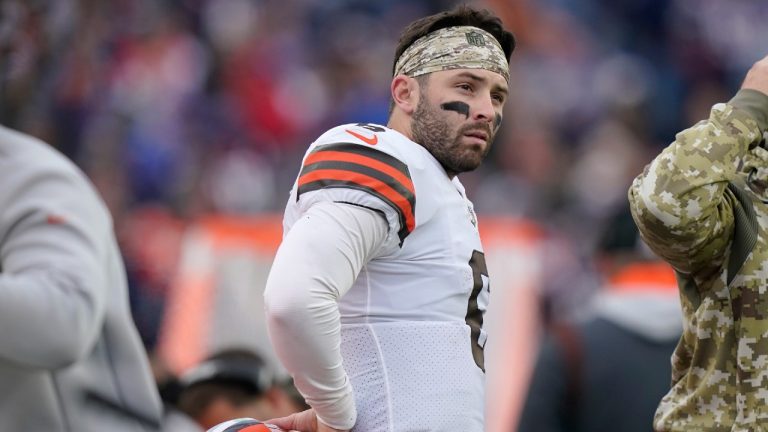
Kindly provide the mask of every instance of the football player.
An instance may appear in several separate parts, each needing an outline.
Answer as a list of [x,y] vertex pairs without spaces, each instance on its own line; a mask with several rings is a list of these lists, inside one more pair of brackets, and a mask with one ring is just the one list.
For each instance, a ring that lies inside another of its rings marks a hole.
[[483,430],[484,382],[483,348],[487,338],[482,322],[489,298],[488,277],[473,206],[456,174],[476,169],[488,153],[500,124],[509,81],[508,61],[514,48],[514,37],[492,13],[463,6],[412,22],[402,33],[396,52],[391,85],[392,105],[388,125],[348,124],[330,129],[308,147],[284,214],[284,236],[266,284],[265,301],[269,329],[274,348],[312,409],[286,417],[267,421],[285,429],[304,431]]

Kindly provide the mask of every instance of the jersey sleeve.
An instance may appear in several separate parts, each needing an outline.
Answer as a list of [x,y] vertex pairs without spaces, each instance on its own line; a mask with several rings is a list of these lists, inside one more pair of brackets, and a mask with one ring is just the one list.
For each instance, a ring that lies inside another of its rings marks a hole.
[[415,189],[407,164],[398,158],[371,145],[363,145],[354,143],[336,142],[317,146],[306,155],[296,185],[296,199],[300,208],[303,212],[317,202],[330,201],[355,205],[371,209],[377,212],[387,220],[390,233],[400,245],[415,227]]
[[382,245],[387,235],[387,230],[383,221],[371,211],[351,206],[331,203],[319,203],[311,208],[299,219],[280,245],[268,277],[264,294],[266,318],[271,341],[282,363],[291,374],[297,387],[322,421],[337,429],[349,429],[355,424],[356,410],[352,386],[343,366],[340,344],[341,327],[338,300],[348,292],[361,270]]

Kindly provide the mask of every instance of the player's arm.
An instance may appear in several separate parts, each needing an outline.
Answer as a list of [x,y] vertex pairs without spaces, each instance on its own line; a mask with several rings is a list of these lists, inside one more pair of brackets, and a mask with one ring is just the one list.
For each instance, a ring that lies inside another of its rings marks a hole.
[[319,421],[335,429],[349,430],[356,422],[356,408],[349,379],[343,368],[340,350],[340,317],[337,300],[349,290],[363,266],[376,254],[388,237],[388,224],[378,212],[360,206],[330,202],[320,202],[311,206],[286,235],[276,255],[267,283],[265,294],[266,315],[271,340],[280,359],[294,378],[297,387],[315,411]]
[[[736,197],[726,186],[748,168],[750,150],[762,140],[762,134],[768,127],[768,95],[745,82],[745,87],[727,104],[719,104],[714,106],[708,119],[678,134],[674,142],[661,153],[631,185],[629,197],[634,217],[643,236],[649,245],[677,269],[686,272],[691,272],[718,261],[725,253],[733,233],[733,208],[736,204]],[[768,60],[763,59],[763,80],[767,79]]]
[[6,195],[14,198],[4,203],[0,217],[0,268],[0,359],[35,368],[55,368],[65,366],[84,356],[92,347],[100,330],[105,307],[105,249],[111,233],[111,223],[106,210],[97,199],[93,190],[81,179],[61,170],[20,171],[20,177],[6,187]]

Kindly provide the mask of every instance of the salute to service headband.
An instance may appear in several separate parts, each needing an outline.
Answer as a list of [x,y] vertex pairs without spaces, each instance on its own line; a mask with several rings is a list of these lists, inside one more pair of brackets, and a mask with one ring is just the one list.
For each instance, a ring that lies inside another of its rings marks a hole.
[[484,69],[500,74],[509,82],[509,66],[502,48],[496,38],[486,31],[472,26],[459,26],[444,28],[428,34],[417,40],[405,50],[398,60],[395,67],[395,75],[403,74],[411,77],[415,77],[436,71],[465,68],[470,69]]

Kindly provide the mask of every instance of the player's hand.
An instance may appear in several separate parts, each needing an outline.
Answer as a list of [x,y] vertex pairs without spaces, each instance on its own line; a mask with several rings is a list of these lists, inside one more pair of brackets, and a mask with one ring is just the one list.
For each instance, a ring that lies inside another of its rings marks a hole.
[[754,64],[748,72],[742,85],[742,89],[749,89],[756,90],[768,95],[768,55]]
[[334,429],[324,424],[318,420],[313,409],[308,410],[285,417],[269,420],[264,423],[273,424],[285,430],[304,432],[349,432],[346,430]]

